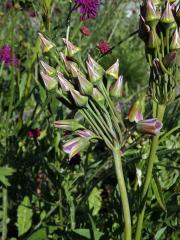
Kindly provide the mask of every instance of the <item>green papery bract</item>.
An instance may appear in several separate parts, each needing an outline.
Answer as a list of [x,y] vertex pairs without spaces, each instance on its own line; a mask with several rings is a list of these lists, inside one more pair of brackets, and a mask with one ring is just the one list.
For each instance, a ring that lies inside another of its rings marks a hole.
[[67,47],[69,55],[72,56],[81,50],[80,49],[80,48],[76,46],[66,39],[64,37],[63,40]]
[[85,78],[81,76],[78,76],[78,80],[79,82],[80,88],[83,94],[90,95],[92,94],[93,88],[93,84],[90,82]]
[[93,98],[96,103],[98,103],[102,108],[104,106],[105,100],[104,96],[102,94],[97,88],[93,88],[92,98]]
[[53,75],[56,71],[53,67],[49,66],[46,62],[42,61],[40,61],[42,67],[44,72],[49,75],[51,75],[49,76]]
[[123,79],[123,76],[121,75],[115,83],[111,86],[110,91],[110,96],[117,98],[120,98],[122,95]]

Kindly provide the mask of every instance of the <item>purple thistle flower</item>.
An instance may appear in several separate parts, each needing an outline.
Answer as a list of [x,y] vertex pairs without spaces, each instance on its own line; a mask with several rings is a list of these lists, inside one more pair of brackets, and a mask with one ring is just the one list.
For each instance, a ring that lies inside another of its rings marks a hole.
[[5,62],[3,63],[7,66],[13,65],[17,67],[19,64],[19,60],[14,54],[14,60],[12,54],[12,48],[8,45],[6,45],[4,46],[0,49],[0,61]]
[[100,2],[100,0],[75,0],[75,9],[80,8],[80,12],[81,16],[80,19],[83,21],[89,19],[97,18],[95,17],[99,14],[98,13]]

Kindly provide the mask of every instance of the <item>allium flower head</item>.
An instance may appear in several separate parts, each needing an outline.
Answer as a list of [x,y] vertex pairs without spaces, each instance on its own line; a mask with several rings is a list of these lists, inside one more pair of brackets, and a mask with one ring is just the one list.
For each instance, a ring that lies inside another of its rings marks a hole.
[[101,41],[101,42],[97,44],[97,48],[99,49],[101,54],[106,54],[110,53],[111,49],[111,47],[109,43],[105,41]]
[[92,19],[96,17],[98,13],[100,2],[100,0],[75,0],[75,8],[80,8],[80,11],[81,17],[79,18],[83,21],[88,19]]
[[0,59],[6,66],[15,65],[13,66],[18,66],[19,62],[18,58],[14,55],[14,60],[12,54],[12,48],[8,45],[3,46],[0,50]]

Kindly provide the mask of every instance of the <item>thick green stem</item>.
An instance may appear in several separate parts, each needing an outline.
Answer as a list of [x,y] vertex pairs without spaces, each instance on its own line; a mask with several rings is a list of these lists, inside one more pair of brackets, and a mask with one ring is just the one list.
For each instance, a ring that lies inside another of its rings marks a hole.
[[3,207],[2,205],[3,209],[2,214],[3,215],[2,218],[2,240],[6,240],[7,238],[7,230],[8,232],[7,227],[8,211],[8,193],[7,188],[3,188]]
[[120,153],[120,147],[117,143],[113,149],[113,152],[115,168],[118,185],[119,190],[121,198],[123,211],[125,228],[124,231],[124,240],[131,240],[131,219],[129,205],[127,193],[125,182],[124,178],[122,165]]
[[[156,152],[158,147],[159,137],[159,135],[155,136],[154,136],[152,141],[150,151],[148,163],[146,175],[145,180],[143,187],[141,198],[141,207],[139,210],[139,212],[137,224],[135,238],[135,240],[140,240],[141,238],[142,229],[143,225],[144,216],[146,205],[146,200],[149,186],[151,181],[153,168],[154,162],[156,156]],[[159,120],[162,121],[163,119],[164,114],[166,105],[161,105],[159,104],[157,109],[157,113],[156,115]]]

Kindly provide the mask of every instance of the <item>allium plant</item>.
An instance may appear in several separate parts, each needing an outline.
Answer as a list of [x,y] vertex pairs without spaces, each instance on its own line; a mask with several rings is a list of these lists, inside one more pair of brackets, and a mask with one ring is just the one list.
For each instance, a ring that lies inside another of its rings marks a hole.
[[[119,59],[106,70],[88,54],[86,61],[79,60],[80,48],[69,41],[69,37],[61,40],[64,42],[65,48],[58,56],[55,44],[41,34],[39,34],[41,42],[42,51],[57,62],[56,68],[51,67],[45,62],[41,60],[41,75],[45,86],[48,91],[56,93],[57,97],[61,101],[68,107],[76,111],[81,117],[77,119],[58,119],[53,123],[54,127],[67,131],[71,131],[73,138],[65,143],[63,147],[64,151],[68,154],[70,159],[78,155],[81,151],[85,151],[90,144],[95,144],[100,140],[112,154],[123,211],[124,227],[124,240],[132,240],[132,231],[131,216],[126,185],[121,158],[122,153],[121,148],[127,140],[127,133],[129,134],[127,119],[116,107],[118,102],[122,96],[123,76],[119,74]],[[136,101],[129,111],[128,118],[131,123],[135,125],[138,132],[152,136],[152,143],[150,149],[150,153],[147,165],[147,171],[144,184],[142,186],[141,204],[138,213],[137,227],[135,239],[137,240],[141,239],[141,233],[146,203],[146,198],[150,182],[152,175],[153,163],[156,156],[160,131],[163,125],[162,122],[166,106],[169,102],[173,100],[176,76],[177,66],[176,58],[179,47],[179,35],[178,30],[179,26],[178,17],[179,5],[175,3],[171,3],[167,2],[159,5],[159,1],[148,0],[143,2],[141,10],[139,34],[145,43],[145,47],[146,57],[150,65],[150,70],[149,91],[152,98],[153,106],[153,117],[149,119],[143,119],[141,105],[141,101]],[[83,5],[86,1],[79,1]],[[80,7],[80,3],[76,6]]]
[[[174,92],[176,84],[176,80],[178,69],[177,55],[180,48],[180,37],[179,32],[180,20],[179,16],[180,8],[179,1],[171,0],[164,1],[156,0],[144,0],[141,9],[139,25],[139,35],[145,44],[146,57],[150,67],[149,89],[153,102],[153,117],[158,118],[159,120],[139,121],[138,128],[142,131],[152,131],[155,126],[157,127],[157,131],[161,124],[159,121],[163,121],[163,118],[167,104],[173,100],[174,96]],[[139,210],[136,232],[135,239],[140,240],[146,204],[146,198],[152,176],[153,164],[156,157],[156,153],[158,146],[159,135],[153,137],[151,145],[145,180],[141,194],[141,206]]]

